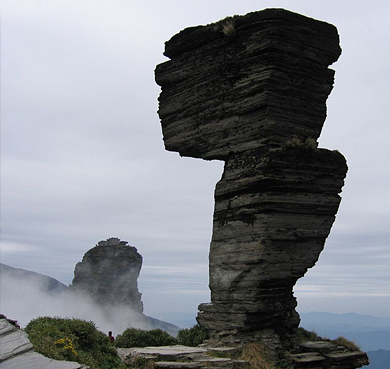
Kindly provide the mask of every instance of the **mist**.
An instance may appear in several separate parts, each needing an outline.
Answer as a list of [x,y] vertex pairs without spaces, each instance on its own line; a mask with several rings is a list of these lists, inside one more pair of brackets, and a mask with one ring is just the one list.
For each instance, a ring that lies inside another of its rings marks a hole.
[[1,298],[0,302],[1,308],[1,313],[12,319],[17,320],[23,329],[32,319],[45,316],[67,318],[76,318],[94,322],[97,329],[105,333],[111,330],[114,335],[118,335],[129,327],[138,328],[148,330],[153,328],[145,315],[136,312],[125,306],[117,305],[114,300],[111,306],[107,305],[103,308],[99,306],[90,298],[86,295],[68,290],[64,292],[50,292],[47,288],[47,284],[43,281],[38,281],[33,278],[28,278],[17,276],[11,276],[6,273],[2,272],[0,286]]

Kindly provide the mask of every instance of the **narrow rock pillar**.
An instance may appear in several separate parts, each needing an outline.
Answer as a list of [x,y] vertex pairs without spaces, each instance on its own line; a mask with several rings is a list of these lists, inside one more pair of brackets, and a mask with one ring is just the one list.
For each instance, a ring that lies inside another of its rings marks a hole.
[[327,67],[337,60],[341,52],[336,28],[332,25],[280,9],[268,9],[263,11],[227,18],[217,23],[185,29],[166,43],[165,54],[170,60],[156,67],[156,81],[162,88],[159,100],[159,110],[166,149],[187,156],[209,160],[216,159],[225,161],[224,173],[215,190],[215,208],[209,261],[211,303],[199,305],[198,323],[210,331],[213,340],[222,344],[236,343],[262,339],[276,346],[290,346],[294,340],[299,320],[292,290],[297,280],[316,263],[335,218],[340,201],[339,196],[347,170],[345,159],[339,152],[317,148],[317,141],[326,117],[326,100],[333,87],[334,71]]

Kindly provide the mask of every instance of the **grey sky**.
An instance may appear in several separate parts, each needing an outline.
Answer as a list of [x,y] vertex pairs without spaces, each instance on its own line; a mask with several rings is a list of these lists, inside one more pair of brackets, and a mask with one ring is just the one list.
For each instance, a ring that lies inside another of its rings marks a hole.
[[165,151],[157,112],[157,98],[160,90],[154,81],[154,67],[165,60],[163,54],[164,42],[185,27],[213,22],[228,16],[271,7],[281,7],[334,24],[339,30],[343,52],[338,62],[332,66],[336,71],[335,87],[328,100],[328,116],[320,140],[320,146],[341,151],[348,160],[349,170],[337,219],[319,262],[295,287],[300,311],[354,312],[390,316],[390,271],[389,161],[390,71],[390,3],[386,0],[369,1],[309,0],[294,1],[206,0],[189,1],[75,0],[3,0],[1,12],[1,108],[2,130],[2,237],[1,262],[49,275],[66,284],[71,283],[75,265],[87,250],[103,239],[118,237],[137,247],[145,259],[139,281],[146,313],[158,318],[171,311],[196,313],[197,304],[209,301],[208,280],[208,251],[211,234],[214,186],[222,174],[223,162],[209,162],[187,158]]

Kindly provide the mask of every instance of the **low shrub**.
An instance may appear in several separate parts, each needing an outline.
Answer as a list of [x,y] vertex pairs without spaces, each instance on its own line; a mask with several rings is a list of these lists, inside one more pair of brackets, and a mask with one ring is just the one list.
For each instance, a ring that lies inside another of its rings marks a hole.
[[309,331],[301,327],[299,327],[297,331],[299,342],[310,341],[315,341],[324,340],[324,338],[323,338],[313,331]]
[[359,351],[360,349],[360,347],[353,342],[346,339],[346,338],[343,337],[339,337],[331,341],[334,344],[338,346],[342,346],[345,348],[349,351]]
[[298,335],[298,338],[300,342],[309,341],[327,341],[337,346],[343,346],[346,350],[351,351],[359,351],[360,347],[353,342],[348,340],[344,337],[339,337],[335,339],[331,340],[327,338],[322,337],[313,331],[308,331],[303,328],[299,327],[297,331]]
[[160,329],[156,329],[147,331],[139,329],[133,328],[127,328],[122,334],[118,335],[115,341],[115,346],[122,348],[138,347],[155,346],[159,346],[174,345],[178,343],[178,342],[175,338],[171,336],[166,332]]
[[177,338],[180,344],[193,347],[197,346],[201,344],[207,339],[209,338],[209,335],[207,331],[199,325],[197,324],[191,328],[187,329],[183,329],[178,332],[178,334]]
[[92,369],[112,369],[120,367],[122,360],[117,356],[116,351],[105,334],[96,329],[95,323],[77,319],[44,317],[40,317],[33,320],[26,326],[25,330],[28,335],[30,340],[34,347],[34,350],[50,358],[58,360],[76,361],[80,363],[88,366]]

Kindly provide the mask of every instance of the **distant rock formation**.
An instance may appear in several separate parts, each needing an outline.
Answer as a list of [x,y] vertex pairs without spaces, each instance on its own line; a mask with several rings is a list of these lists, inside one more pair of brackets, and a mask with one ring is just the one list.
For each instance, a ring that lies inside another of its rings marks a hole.
[[142,313],[143,306],[138,288],[137,280],[142,266],[142,257],[137,251],[135,247],[127,245],[128,242],[122,241],[118,238],[110,238],[105,241],[101,241],[94,247],[86,252],[81,262],[77,263],[75,268],[73,281],[70,287],[71,291],[80,291],[88,295],[102,307],[106,307],[122,305],[130,308],[136,312]]
[[182,156],[225,160],[224,172],[216,187],[213,231],[209,260],[211,303],[199,305],[198,323],[210,331],[213,341],[225,344],[262,340],[275,347],[292,347],[296,340],[296,331],[300,321],[292,291],[296,281],[315,265],[335,218],[340,202],[339,196],[347,170],[346,160],[339,152],[317,148],[317,143],[326,115],[326,100],[333,87],[334,71],[327,67],[337,60],[341,52],[337,30],[332,25],[281,9],[269,9],[242,16],[235,16],[213,24],[185,29],[166,42],[164,55],[172,59],[157,66],[155,72],[156,82],[163,88],[159,98],[159,111],[166,150],[179,152]]
[[[75,317],[92,320],[102,328],[102,324],[112,330],[116,327],[116,334],[120,333],[129,326],[141,329],[161,329],[176,337],[180,328],[173,324],[144,315],[141,295],[138,291],[137,282],[142,263],[142,257],[135,247],[128,246],[126,241],[121,241],[117,238],[112,238],[100,242],[85,254],[82,262],[76,265],[74,283],[69,287],[50,277],[23,269],[14,268],[0,263],[1,301],[1,313],[18,317],[21,326],[25,325],[33,318],[46,315]],[[72,302],[76,302],[80,311],[80,315],[71,308]]]

